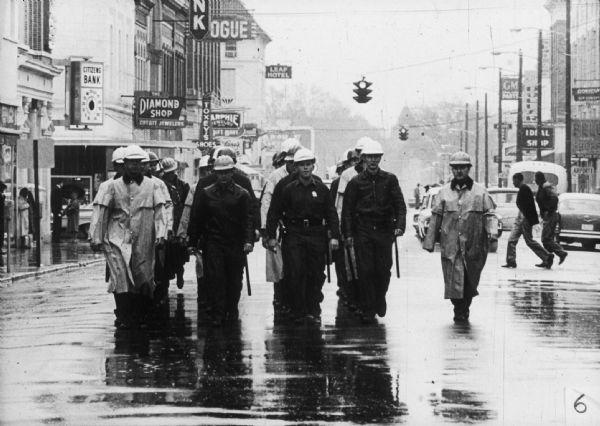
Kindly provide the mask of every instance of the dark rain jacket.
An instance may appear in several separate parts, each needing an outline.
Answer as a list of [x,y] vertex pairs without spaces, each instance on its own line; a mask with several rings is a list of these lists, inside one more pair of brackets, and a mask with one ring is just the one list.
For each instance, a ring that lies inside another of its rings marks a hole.
[[406,204],[396,176],[380,169],[375,175],[371,175],[368,171],[364,170],[350,181],[345,189],[342,213],[342,228],[345,237],[352,237],[356,231],[358,225],[374,226],[380,229],[399,229],[404,231],[406,226]]
[[538,216],[532,190],[527,184],[523,184],[519,187],[519,191],[517,195],[516,204],[519,210],[527,220],[530,225],[534,225],[539,223]]
[[558,196],[554,187],[551,183],[547,182],[542,183],[544,184],[538,186],[538,190],[536,196],[536,200],[538,204],[540,212],[540,215],[544,218],[548,215],[555,213],[557,211],[558,203]]
[[202,246],[206,240],[228,245],[240,245],[240,250],[244,243],[253,244],[254,233],[252,220],[250,195],[244,188],[232,182],[224,186],[216,183],[205,188],[200,188],[196,190],[197,211],[192,213],[193,221],[190,222],[188,230],[190,241],[190,246],[197,247],[199,242]]

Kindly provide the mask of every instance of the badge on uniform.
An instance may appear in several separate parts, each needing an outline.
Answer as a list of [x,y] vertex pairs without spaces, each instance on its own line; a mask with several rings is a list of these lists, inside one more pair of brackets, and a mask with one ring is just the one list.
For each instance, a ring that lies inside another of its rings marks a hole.
[[317,195],[316,191],[312,191],[312,195],[315,199],[317,196]]

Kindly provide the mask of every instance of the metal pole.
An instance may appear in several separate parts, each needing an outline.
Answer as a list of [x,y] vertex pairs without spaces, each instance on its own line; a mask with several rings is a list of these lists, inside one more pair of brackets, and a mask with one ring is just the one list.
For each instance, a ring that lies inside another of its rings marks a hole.
[[479,173],[479,102],[480,101],[476,100],[476,109],[475,132],[475,171],[476,181],[480,182]]
[[33,157],[34,179],[34,205],[29,207],[33,209],[33,218],[36,231],[34,236],[36,245],[35,250],[35,258],[37,268],[41,267],[41,249],[40,226],[41,226],[39,218],[39,161],[38,150],[38,139],[33,139]]
[[566,0],[566,46],[565,53],[566,57],[565,66],[565,165],[567,176],[567,192],[572,192],[571,160],[571,88],[571,35],[570,31],[571,19],[571,0]]
[[537,145],[536,160],[541,162],[542,158],[541,152],[542,130],[542,56],[543,52],[542,37],[542,30],[540,29],[538,33],[538,37],[537,80]]
[[502,80],[502,71],[503,70],[499,69],[499,81],[498,104],[498,127],[497,131],[498,145],[498,153],[497,157],[498,163],[498,187],[502,187],[502,163],[503,159],[502,134]]
[[519,62],[518,85],[518,113],[517,120],[516,161],[523,161],[522,142],[522,104],[522,52],[519,48]]
[[485,93],[484,100],[484,113],[485,117],[484,122],[484,127],[485,131],[484,138],[484,182],[486,189],[489,184],[489,178],[488,161],[489,163],[488,154],[488,106],[487,93]]
[[469,149],[469,140],[468,142],[469,137],[468,133],[469,129],[468,114],[468,108],[469,104],[467,102],[465,105],[465,144],[464,151],[468,153]]
[[463,131],[461,128],[460,133],[460,151],[464,150],[463,149]]

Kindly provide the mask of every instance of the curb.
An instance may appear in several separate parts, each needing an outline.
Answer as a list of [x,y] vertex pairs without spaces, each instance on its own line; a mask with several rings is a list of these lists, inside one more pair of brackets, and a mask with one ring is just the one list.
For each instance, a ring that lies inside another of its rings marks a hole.
[[59,272],[68,271],[81,268],[99,263],[105,262],[104,258],[96,259],[74,263],[62,264],[49,266],[48,268],[38,270],[12,274],[6,277],[0,278],[0,288],[5,288],[17,281],[25,279],[38,277],[52,273]]

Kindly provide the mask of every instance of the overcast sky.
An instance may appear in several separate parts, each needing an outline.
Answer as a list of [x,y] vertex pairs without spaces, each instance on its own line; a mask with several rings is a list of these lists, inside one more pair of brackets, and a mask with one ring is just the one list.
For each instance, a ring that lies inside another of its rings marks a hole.
[[[439,101],[473,101],[477,97],[483,99],[484,89],[490,90],[490,101],[497,96],[497,70],[479,70],[479,66],[497,66],[516,71],[518,66],[516,53],[492,57],[492,50],[515,51],[522,47],[524,54],[524,69],[536,69],[537,32],[531,29],[517,33],[509,30],[516,27],[550,28],[550,15],[543,6],[544,0],[244,0],[247,7],[253,11],[258,22],[273,40],[267,49],[267,64],[284,64],[293,66],[293,82],[268,80],[268,85],[313,84],[324,87],[352,109],[366,117],[373,125],[392,127],[403,105],[433,104]],[[367,104],[357,104],[352,98],[352,83],[364,76],[373,83],[373,99]],[[480,86],[478,90],[465,90],[464,86]]]

